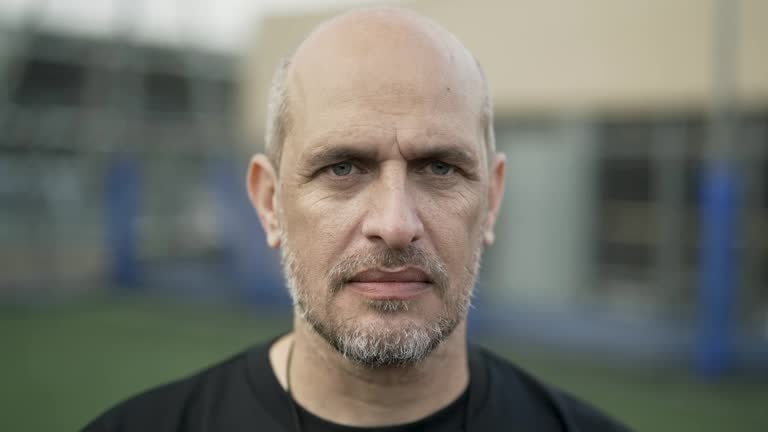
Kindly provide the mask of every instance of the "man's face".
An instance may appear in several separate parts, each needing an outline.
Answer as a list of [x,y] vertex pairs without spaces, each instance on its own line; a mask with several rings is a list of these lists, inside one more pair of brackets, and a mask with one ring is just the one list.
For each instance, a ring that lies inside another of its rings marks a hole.
[[371,366],[411,363],[423,359],[465,319],[477,271],[484,235],[489,229],[489,217],[489,167],[480,119],[481,95],[478,79],[469,75],[475,71],[450,65],[450,52],[425,52],[417,45],[400,46],[393,41],[392,52],[366,52],[353,46],[335,55],[307,52],[293,65],[291,107],[292,129],[284,145],[275,199],[284,269],[298,311],[319,334],[346,356],[359,363]]

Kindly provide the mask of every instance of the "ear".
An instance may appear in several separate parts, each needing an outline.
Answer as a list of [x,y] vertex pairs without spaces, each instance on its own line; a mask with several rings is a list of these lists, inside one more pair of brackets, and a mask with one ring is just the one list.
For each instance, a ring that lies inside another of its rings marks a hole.
[[265,155],[261,154],[257,154],[251,160],[247,174],[246,181],[246,186],[250,200],[258,216],[266,235],[267,242],[270,247],[275,248],[280,247],[280,229],[277,211],[277,176],[271,163]]
[[504,190],[504,181],[506,157],[503,153],[496,153],[490,168],[488,206],[486,217],[483,228],[483,242],[485,246],[489,246],[493,243],[495,238],[494,233],[494,227],[499,212]]

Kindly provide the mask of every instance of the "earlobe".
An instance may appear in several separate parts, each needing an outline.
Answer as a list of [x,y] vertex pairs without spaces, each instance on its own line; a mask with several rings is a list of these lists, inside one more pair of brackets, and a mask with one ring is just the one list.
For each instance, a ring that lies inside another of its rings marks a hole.
[[491,246],[495,240],[495,236],[493,232],[493,228],[486,230],[483,237],[483,242],[486,247]]
[[281,238],[280,227],[277,211],[278,207],[277,198],[277,176],[268,158],[262,154],[257,154],[252,159],[250,163],[246,178],[246,185],[250,201],[258,216],[265,233],[267,242],[270,247],[275,248],[279,247]]

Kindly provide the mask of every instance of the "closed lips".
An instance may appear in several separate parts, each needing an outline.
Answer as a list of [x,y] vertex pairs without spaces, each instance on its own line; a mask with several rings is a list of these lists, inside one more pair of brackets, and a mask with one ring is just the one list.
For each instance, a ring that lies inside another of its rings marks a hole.
[[433,287],[432,280],[424,271],[417,268],[404,268],[404,269],[393,271],[389,271],[378,269],[370,269],[357,274],[350,280],[348,285],[350,289],[372,300],[408,300],[429,291]]
[[370,269],[357,274],[349,281],[353,283],[379,283],[396,282],[405,283],[409,282],[424,283],[432,283],[431,278],[423,271],[417,268],[407,268],[401,270],[393,271],[389,271],[377,269]]

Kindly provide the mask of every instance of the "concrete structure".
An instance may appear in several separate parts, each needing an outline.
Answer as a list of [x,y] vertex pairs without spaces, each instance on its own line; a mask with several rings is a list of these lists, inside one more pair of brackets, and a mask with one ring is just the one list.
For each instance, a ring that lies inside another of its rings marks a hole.
[[[616,114],[643,112],[707,110],[713,101],[714,78],[713,57],[715,10],[711,1],[689,0],[651,0],[642,2],[599,0],[568,2],[549,0],[460,0],[454,1],[417,0],[401,3],[433,18],[458,36],[483,64],[492,85],[498,118],[558,113],[574,110]],[[768,104],[768,28],[763,21],[768,14],[768,4],[760,0],[742,0],[738,13],[740,23],[737,38],[737,100],[746,108],[764,109]],[[260,77],[254,90],[263,95],[278,59],[288,54],[314,25],[338,11],[323,14],[276,16],[265,18],[255,46],[258,62],[256,70]],[[256,118],[263,119],[263,112],[258,109]]]

